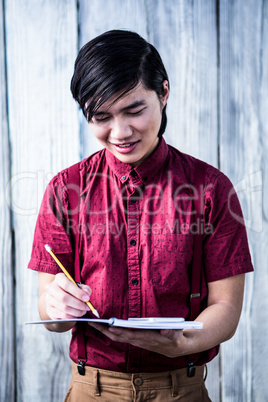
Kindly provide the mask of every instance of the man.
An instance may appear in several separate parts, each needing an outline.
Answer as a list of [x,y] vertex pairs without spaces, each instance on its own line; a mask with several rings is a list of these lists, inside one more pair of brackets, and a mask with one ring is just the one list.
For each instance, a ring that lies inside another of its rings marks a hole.
[[[73,329],[70,353],[73,364],[73,376],[65,401],[100,400],[210,401],[203,380],[204,365],[218,353],[218,345],[232,337],[238,324],[242,306],[245,273],[253,270],[248,247],[245,226],[233,216],[243,217],[240,206],[229,180],[215,168],[205,164],[202,196],[195,187],[195,176],[201,162],[167,145],[162,136],[166,127],[166,107],[169,95],[169,80],[161,59],[155,48],[135,33],[126,31],[109,31],[88,42],[78,53],[71,85],[72,95],[79,103],[94,135],[105,148],[79,163],[80,186],[79,225],[75,226],[69,215],[68,182],[70,170],[66,169],[55,176],[47,188],[38,218],[29,268],[39,270],[39,311],[41,319],[55,319],[74,318],[73,322],[46,325],[49,330],[61,332]],[[199,195],[205,228],[210,227],[211,231],[202,231],[203,273],[201,277],[201,308],[197,320],[203,322],[203,330],[136,330],[108,327],[97,323],[84,326],[83,331],[74,321],[90,310],[85,303],[90,299],[102,318],[155,317],[180,317],[190,319],[190,270],[195,239],[193,198]],[[43,248],[49,243],[62,262],[73,275],[74,255],[72,247],[73,236],[78,236],[82,286],[78,288],[67,279]],[[77,363],[83,366],[82,373],[77,371]],[[85,354],[81,360],[81,344]],[[188,371],[195,365],[195,371]]]

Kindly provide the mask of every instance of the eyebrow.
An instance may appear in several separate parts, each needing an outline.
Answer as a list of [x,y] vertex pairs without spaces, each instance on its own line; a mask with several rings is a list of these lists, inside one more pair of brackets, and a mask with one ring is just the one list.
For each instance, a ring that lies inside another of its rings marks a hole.
[[[124,107],[119,110],[120,113],[130,109],[133,109],[140,106],[144,106],[146,105],[146,101],[144,100],[138,100],[140,101],[136,101]],[[107,111],[98,111],[94,114],[95,116],[102,115],[109,113],[108,109]]]

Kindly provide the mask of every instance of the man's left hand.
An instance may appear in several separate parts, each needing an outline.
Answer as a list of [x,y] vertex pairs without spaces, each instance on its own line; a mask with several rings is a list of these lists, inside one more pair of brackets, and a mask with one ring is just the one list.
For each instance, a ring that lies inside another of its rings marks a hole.
[[159,331],[155,330],[129,329],[117,327],[108,327],[102,324],[94,323],[90,323],[88,324],[101,332],[112,340],[116,342],[128,343],[134,346],[155,352],[166,356],[172,358],[188,354],[188,348],[186,349],[188,341],[188,337],[184,335],[184,330],[163,329]]

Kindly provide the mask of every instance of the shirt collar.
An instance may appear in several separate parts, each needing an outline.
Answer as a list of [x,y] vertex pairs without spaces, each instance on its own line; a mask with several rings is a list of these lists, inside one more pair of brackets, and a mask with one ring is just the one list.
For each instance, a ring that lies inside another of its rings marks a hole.
[[168,153],[168,147],[163,137],[162,136],[157,147],[149,157],[143,162],[139,165],[134,168],[129,164],[122,162],[118,159],[109,151],[105,149],[107,162],[113,173],[117,176],[121,183],[124,183],[131,179],[135,178],[135,181],[140,181],[144,184],[157,174],[164,163],[167,157]]

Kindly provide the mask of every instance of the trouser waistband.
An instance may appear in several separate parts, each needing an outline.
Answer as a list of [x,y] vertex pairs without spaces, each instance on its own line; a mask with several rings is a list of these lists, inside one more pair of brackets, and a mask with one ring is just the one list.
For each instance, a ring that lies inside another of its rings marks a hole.
[[72,365],[72,375],[74,380],[83,381],[83,380],[94,386],[96,396],[100,395],[100,391],[101,387],[114,387],[128,389],[136,391],[143,390],[171,388],[172,390],[172,396],[176,396],[178,393],[178,387],[195,384],[205,381],[203,380],[205,366],[197,366],[194,377],[188,377],[187,372],[187,368],[183,368],[172,371],[153,373],[124,373],[100,369],[88,366],[85,366],[85,375],[81,376],[77,370],[77,364],[73,362]]

